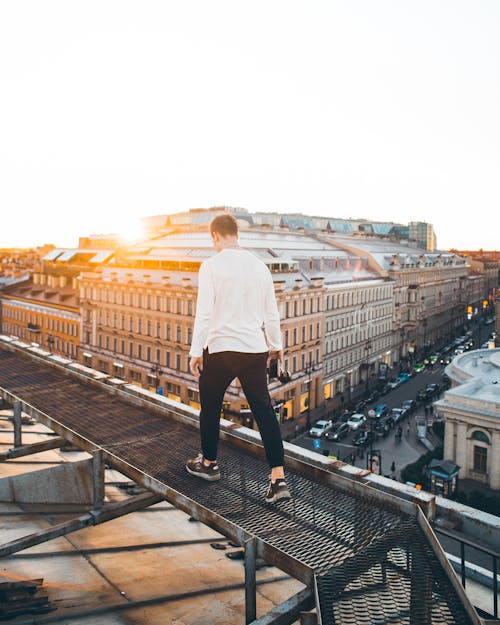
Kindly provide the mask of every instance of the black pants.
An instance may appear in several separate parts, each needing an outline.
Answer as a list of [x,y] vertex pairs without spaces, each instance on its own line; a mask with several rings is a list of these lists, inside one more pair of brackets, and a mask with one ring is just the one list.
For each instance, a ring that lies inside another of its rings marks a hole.
[[259,428],[267,460],[271,468],[284,465],[284,453],[280,430],[271,401],[267,386],[266,363],[269,353],[245,353],[228,351],[210,354],[204,349],[203,358],[203,368],[199,380],[201,409],[200,416],[200,431],[203,456],[208,460],[216,460],[219,438],[220,415],[225,391],[234,378],[238,378]]

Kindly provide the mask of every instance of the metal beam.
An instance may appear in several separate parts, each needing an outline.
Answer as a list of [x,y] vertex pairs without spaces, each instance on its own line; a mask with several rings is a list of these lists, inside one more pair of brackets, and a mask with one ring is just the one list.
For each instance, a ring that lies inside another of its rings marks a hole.
[[61,447],[67,441],[62,437],[58,437],[26,445],[20,446],[16,446],[4,452],[0,453],[0,462],[10,459],[17,458]]
[[[310,610],[314,605],[314,593],[310,588],[306,587],[281,604],[274,608],[264,616],[254,621],[251,625],[291,625],[299,619],[304,610]],[[311,622],[317,623],[317,618],[314,612],[313,614],[316,620]]]
[[245,605],[246,625],[249,625],[255,621],[256,615],[256,542],[255,538],[250,538],[245,543]]
[[47,529],[36,532],[22,538],[7,542],[0,546],[0,558],[48,541],[86,527],[99,524],[124,515],[139,509],[158,503],[162,499],[149,493],[145,493],[132,498],[128,500],[107,506],[99,511],[92,511],[69,521],[58,524]]
[[103,453],[101,449],[94,449],[92,456],[93,491],[93,501],[95,509],[101,509],[104,501],[104,490],[105,470],[103,458]]
[[21,402],[17,400],[13,402],[13,413],[14,435],[14,448],[21,447],[22,443],[22,425],[21,412],[22,414],[21,406]]

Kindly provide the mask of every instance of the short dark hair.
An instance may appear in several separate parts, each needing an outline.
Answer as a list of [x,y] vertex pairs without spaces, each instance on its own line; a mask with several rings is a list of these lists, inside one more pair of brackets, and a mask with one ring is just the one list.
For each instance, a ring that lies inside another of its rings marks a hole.
[[213,235],[216,231],[221,237],[234,236],[238,236],[238,227],[237,222],[235,218],[232,214],[226,213],[215,216],[210,223],[210,233]]

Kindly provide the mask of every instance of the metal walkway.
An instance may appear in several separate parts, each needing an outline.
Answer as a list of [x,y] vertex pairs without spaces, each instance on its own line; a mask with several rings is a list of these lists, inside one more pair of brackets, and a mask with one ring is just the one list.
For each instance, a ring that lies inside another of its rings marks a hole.
[[[310,465],[293,460],[287,463],[287,475],[293,500],[274,505],[263,501],[268,472],[261,448],[228,433],[221,440],[219,458],[222,474],[221,482],[208,483],[189,476],[184,468],[185,459],[199,452],[199,439],[195,421],[186,413],[170,411],[130,396],[130,400],[104,381],[86,380],[57,365],[11,345],[0,345],[0,392],[6,401],[21,400],[22,409],[53,429],[56,433],[91,453],[101,450],[105,462],[199,520],[246,546],[248,559],[259,556],[306,584],[315,597],[320,623],[324,625],[407,624],[416,625],[481,623],[451,569],[424,515],[416,505]],[[261,622],[292,622],[286,620]]]

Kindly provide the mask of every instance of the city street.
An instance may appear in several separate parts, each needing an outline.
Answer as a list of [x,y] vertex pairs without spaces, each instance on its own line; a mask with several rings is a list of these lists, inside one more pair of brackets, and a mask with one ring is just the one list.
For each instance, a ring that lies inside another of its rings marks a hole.
[[[374,449],[380,450],[382,459],[382,472],[385,476],[390,474],[390,467],[393,461],[396,463],[396,476],[404,466],[417,460],[428,449],[417,439],[415,417],[424,416],[424,406],[419,406],[416,413],[402,422],[403,434],[401,442],[396,442],[394,435],[395,430],[391,430],[385,439],[381,437],[374,444]],[[366,468],[366,449],[360,456],[361,450],[351,443],[355,433],[351,432],[340,442],[330,441],[324,438],[314,439],[306,432],[293,440],[294,443],[304,448],[335,456],[359,467]],[[390,409],[394,407],[400,407],[403,401],[407,399],[415,399],[417,392],[431,382],[441,384],[441,379],[444,369],[442,365],[435,365],[433,370],[427,369],[420,373],[416,374],[409,380],[365,408],[362,412],[366,415],[376,404],[383,403]],[[410,435],[407,435],[407,423],[410,423]],[[315,442],[320,444],[320,448],[315,447]],[[349,454],[354,454],[354,463]]]
[[[417,439],[416,424],[416,418],[420,417],[425,418],[424,405],[419,405],[416,413],[402,421],[403,436],[400,442],[395,440],[395,429],[391,430],[385,439],[380,436],[378,441],[374,442],[373,448],[381,451],[382,465],[382,474],[391,475],[390,465],[394,462],[396,468],[395,475],[399,480],[400,472],[406,465],[416,461],[423,454],[429,450]],[[369,410],[381,403],[385,404],[389,409],[400,407],[404,400],[416,398],[417,392],[428,384],[435,383],[442,385],[442,376],[446,367],[437,363],[432,367],[428,367],[423,371],[414,375],[406,382],[397,387],[364,408],[362,413],[366,416]],[[351,432],[339,442],[331,441],[324,438],[314,439],[306,432],[293,439],[294,443],[304,448],[333,456],[359,467],[366,468],[367,464],[366,451],[353,445],[352,442],[355,432]],[[476,325],[471,338],[475,340],[475,347],[478,348],[491,332],[491,326]],[[410,433],[407,433],[407,424],[410,424]],[[390,377],[396,377],[395,373]]]

